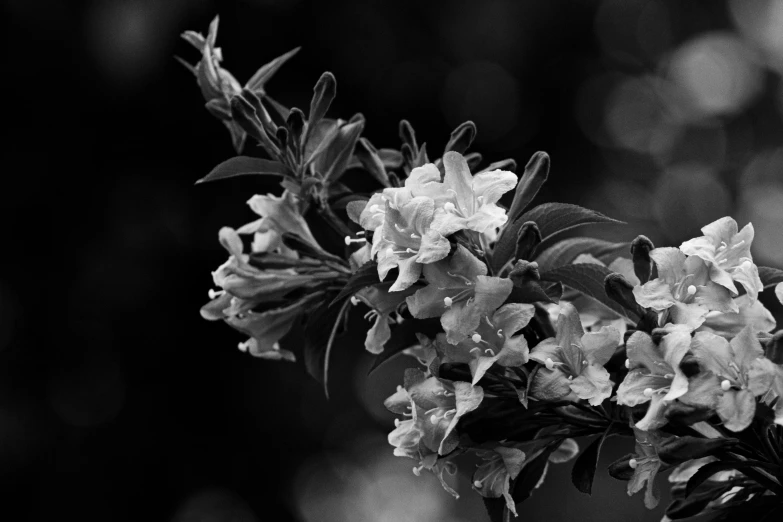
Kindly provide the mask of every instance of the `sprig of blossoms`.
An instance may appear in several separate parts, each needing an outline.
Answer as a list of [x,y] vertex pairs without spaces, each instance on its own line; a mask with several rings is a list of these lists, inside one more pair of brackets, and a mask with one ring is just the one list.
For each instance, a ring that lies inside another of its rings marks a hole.
[[[536,152],[518,177],[513,159],[482,166],[481,154],[468,152],[477,130],[470,121],[454,129],[441,157],[432,159],[408,122],[400,122],[400,148],[375,148],[364,135],[364,118],[359,114],[345,120],[326,116],[336,92],[335,76],[325,72],[316,84],[308,112],[283,106],[270,97],[264,84],[297,50],[264,64],[244,87],[222,65],[222,52],[216,46],[217,18],[206,36],[190,31],[182,36],[202,54],[199,62],[191,67],[210,111],[229,128],[237,152],[252,138],[269,157],[238,156],[220,164],[200,182],[257,174],[280,177],[281,194],[254,195],[247,203],[257,218],[238,228],[223,227],[217,236],[230,257],[212,273],[213,290],[201,313],[207,320],[221,320],[243,335],[238,348],[259,358],[300,362],[328,389],[330,351],[348,348],[341,338],[355,309],[370,322],[363,343],[379,365],[399,352],[414,359],[396,392],[384,404],[399,417],[388,438],[395,455],[414,459],[413,473],[433,472],[449,494],[459,495],[446,476],[456,473],[463,454],[477,457],[471,489],[484,498],[491,520],[507,520],[543,481],[550,463],[573,461],[572,479],[578,490],[590,494],[602,444],[608,437],[626,436],[634,451],[608,466],[611,476],[627,481],[628,495],[643,491],[648,509],[660,502],[655,477],[670,467],[673,503],[666,509],[669,519],[731,513],[739,505],[769,507],[783,497],[783,334],[764,302],[769,291],[783,304],[783,270],[757,266],[752,259],[753,225],[740,226],[729,216],[702,227],[703,235],[673,247],[657,248],[643,235],[627,245],[582,236],[559,240],[557,234],[585,224],[618,224],[611,218],[576,205],[546,203],[527,209],[549,174],[549,156]],[[359,194],[340,180],[348,169],[361,170],[379,185],[375,192]],[[572,438],[596,436],[582,452]]]

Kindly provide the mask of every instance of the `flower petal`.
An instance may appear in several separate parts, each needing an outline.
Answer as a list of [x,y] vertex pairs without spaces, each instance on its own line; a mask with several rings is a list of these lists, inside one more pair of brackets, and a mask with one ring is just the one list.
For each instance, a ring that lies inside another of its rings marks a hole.
[[418,281],[421,271],[421,265],[417,263],[415,257],[411,257],[409,258],[400,260],[398,264],[399,274],[394,284],[389,289],[390,292],[405,290]]
[[367,351],[374,354],[378,354],[382,352],[385,344],[391,337],[391,331],[388,320],[388,316],[384,315],[378,314],[372,328],[368,330],[365,341],[365,347]]
[[571,381],[570,388],[579,398],[588,400],[589,404],[596,406],[601,404],[603,400],[611,396],[613,383],[607,370],[601,366],[594,364],[588,364],[583,368],[582,373]]
[[617,329],[607,325],[596,332],[590,332],[586,333],[581,337],[582,349],[588,361],[603,366],[608,362],[622,342],[621,334]]
[[650,375],[642,368],[630,370],[617,390],[617,400],[618,404],[633,407],[651,400],[651,396],[644,393],[647,388],[656,391],[669,385],[671,380],[659,375]]
[[756,405],[755,399],[753,395],[749,390],[744,389],[742,390],[729,390],[724,393],[719,402],[717,409],[718,414],[727,429],[737,432],[743,430],[749,426],[753,419],[755,413]]
[[472,187],[472,176],[465,158],[460,154],[453,151],[449,151],[444,154],[442,158],[445,172],[444,179],[444,184],[446,188],[454,191],[457,201],[456,206],[466,215],[471,215],[475,212],[474,203],[474,197]]
[[633,287],[633,293],[636,301],[640,306],[658,311],[666,310],[676,303],[671,291],[670,285],[662,278],[658,278],[647,282],[643,285]]
[[472,187],[474,194],[477,198],[481,197],[480,202],[484,204],[494,204],[498,202],[502,195],[511,190],[517,185],[518,178],[516,174],[510,171],[496,170],[476,174],[472,179]]
[[648,431],[660,428],[666,424],[665,411],[667,403],[660,394],[653,394],[649,407],[644,417],[636,424],[636,428],[643,431]]
[[658,273],[658,278],[662,279],[671,286],[680,280],[685,269],[686,256],[680,249],[671,247],[655,248],[650,253],[650,257],[655,261]]

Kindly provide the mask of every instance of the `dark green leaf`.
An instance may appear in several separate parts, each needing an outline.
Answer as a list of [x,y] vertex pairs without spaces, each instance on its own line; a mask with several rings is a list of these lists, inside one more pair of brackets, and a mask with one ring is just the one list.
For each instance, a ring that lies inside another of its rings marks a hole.
[[611,477],[618,480],[627,481],[631,479],[634,473],[634,469],[630,467],[629,461],[637,456],[631,453],[624,456],[611,463],[608,467],[608,472]]
[[386,169],[397,169],[401,167],[403,163],[403,159],[402,155],[399,151],[392,149],[384,148],[378,149],[378,155],[380,159]]
[[493,254],[493,267],[497,272],[510,260],[516,248],[516,235],[524,223],[531,221],[536,223],[540,231],[543,242],[560,233],[578,226],[603,223],[623,224],[602,214],[576,205],[559,203],[545,203],[534,208],[520,216],[517,220],[506,227],[496,245]]
[[277,156],[280,152],[279,148],[269,137],[256,113],[256,111],[250,103],[241,96],[234,96],[231,100],[231,111],[233,120],[249,135],[256,139],[260,143],[270,156]]
[[314,127],[316,123],[324,117],[336,94],[336,81],[332,73],[328,72],[324,72],[314,88],[314,93],[311,102],[308,120],[308,135],[310,129]]
[[663,462],[674,465],[679,464],[687,460],[701,458],[714,454],[715,452],[729,449],[739,443],[739,439],[729,438],[724,438],[706,439],[702,437],[686,436],[674,437],[664,442],[659,448],[658,453],[660,458]]
[[488,515],[490,522],[511,522],[514,518],[511,512],[506,507],[505,499],[502,496],[498,498],[483,498],[484,505]]
[[378,151],[366,138],[362,137],[359,140],[354,151],[354,154],[365,169],[384,187],[390,187],[389,179],[383,162]]
[[595,439],[576,459],[573,466],[571,476],[572,482],[579,491],[586,494],[591,495],[593,482],[596,469],[602,446],[606,438],[610,435],[611,425],[605,432]]
[[606,276],[612,273],[605,267],[594,264],[575,264],[561,267],[541,274],[541,280],[559,282],[580,292],[598,301],[623,317],[629,317],[629,313],[620,305],[608,297],[605,290],[604,283]]
[[753,467],[752,463],[746,462],[736,462],[714,461],[706,464],[699,468],[693,476],[689,480],[686,486],[685,497],[689,496],[696,488],[718,472],[734,469],[741,471]]
[[623,254],[628,255],[630,243],[616,243],[588,237],[574,237],[557,242],[533,257],[543,272],[569,264],[581,254],[589,254],[608,265]]
[[302,145],[303,135],[305,122],[303,112],[297,108],[293,108],[289,113],[286,123],[289,133],[290,140],[289,145],[293,145],[295,150],[299,150]]
[[471,121],[466,121],[460,125],[452,132],[449,140],[444,148],[444,152],[453,151],[463,154],[469,148],[476,136],[476,125]]
[[514,199],[508,213],[509,222],[512,222],[518,218],[533,199],[547,179],[550,165],[550,157],[544,152],[539,151],[533,155],[526,166],[515,191]]
[[266,175],[285,176],[291,174],[287,167],[280,162],[245,156],[238,156],[222,162],[218,165],[206,176],[198,180],[196,184],[239,176],[248,175]]
[[773,286],[779,283],[783,282],[783,270],[771,267],[759,266],[758,269],[760,278],[765,289],[766,288]]
[[324,357],[323,372],[323,380],[324,392],[328,400],[329,397],[328,384],[329,365],[331,352],[338,329],[343,318],[347,312],[350,305],[350,301],[346,301],[340,309],[336,318],[326,345]]
[[364,127],[364,121],[361,120],[353,123],[348,123],[340,127],[337,134],[331,142],[325,154],[324,154],[316,160],[316,170],[322,173],[324,178],[324,183],[327,184],[337,181],[344,172],[353,152],[355,146]]
[[[677,520],[689,518],[700,514],[705,507],[713,500],[727,491],[731,486],[727,483],[711,487],[699,488],[687,498],[681,495],[684,493],[684,488],[673,487],[672,495],[676,496],[666,509],[666,516],[673,520]],[[678,495],[677,489],[682,489],[683,491]]]
[[[532,492],[538,484],[547,466],[549,455],[558,447],[562,440],[562,439],[550,444],[543,452],[531,462],[526,464],[511,486],[512,496],[517,506],[522,502],[531,496]],[[517,510],[519,513],[520,509],[518,506]]]
[[297,53],[302,48],[298,47],[278,57],[259,68],[255,74],[250,79],[245,86],[250,90],[264,92],[263,88],[265,84],[277,71],[280,67]]
[[374,261],[369,261],[360,267],[351,277],[348,281],[345,286],[329,305],[329,307],[352,295],[363,288],[377,284],[381,284],[378,273],[377,263]]

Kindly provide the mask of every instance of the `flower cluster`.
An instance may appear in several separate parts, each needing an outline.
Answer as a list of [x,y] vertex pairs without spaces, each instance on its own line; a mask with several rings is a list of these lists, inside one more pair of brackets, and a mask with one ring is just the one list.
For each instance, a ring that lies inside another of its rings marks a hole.
[[[416,360],[385,406],[400,417],[388,437],[395,455],[415,460],[414,473],[433,472],[447,491],[458,496],[448,479],[465,455],[474,456],[473,488],[485,501],[491,520],[507,520],[543,480],[550,463],[573,461],[572,479],[578,490],[590,494],[601,448],[607,437],[625,436],[634,441],[633,452],[608,466],[610,475],[628,482],[628,495],[644,490],[644,504],[651,508],[659,503],[655,475],[670,467],[673,501],[666,511],[668,519],[728,513],[748,504],[762,508],[779,504],[783,493],[783,333],[762,301],[783,300],[783,270],[756,266],[750,253],[755,230],[727,216],[703,227],[701,236],[674,247],[656,248],[644,235],[624,244],[583,237],[557,238],[560,233],[584,224],[618,224],[603,214],[574,205],[546,203],[527,209],[549,174],[549,156],[537,152],[518,177],[513,159],[481,167],[481,155],[467,152],[477,131],[470,121],[454,130],[441,157],[431,160],[408,122],[400,123],[401,148],[375,148],[362,134],[365,122],[360,114],[346,120],[325,118],[337,88],[333,76],[326,72],[316,84],[308,115],[271,100],[262,85],[294,52],[264,65],[244,89],[219,63],[223,56],[215,46],[217,20],[206,37],[190,32],[183,36],[203,53],[193,70],[211,111],[227,124],[238,152],[248,136],[256,140],[269,158],[239,156],[220,164],[201,182],[255,174],[279,176],[283,195],[252,196],[248,205],[260,218],[237,229],[223,228],[218,235],[230,258],[212,274],[216,286],[201,313],[206,319],[224,321],[246,336],[239,348],[261,358],[300,361],[327,388],[330,353],[356,309],[373,323],[363,335],[366,350],[378,357],[377,365],[400,353]],[[357,193],[338,180],[350,169],[365,171],[380,187],[371,194]],[[574,437],[595,437],[581,453]]]

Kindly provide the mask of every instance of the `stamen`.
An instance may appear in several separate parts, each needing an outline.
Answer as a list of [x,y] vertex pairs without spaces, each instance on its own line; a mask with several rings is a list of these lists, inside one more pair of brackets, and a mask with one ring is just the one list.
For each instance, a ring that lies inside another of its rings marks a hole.
[[668,373],[664,375],[664,378],[668,379],[672,379],[676,376],[675,375],[671,373]]
[[366,243],[367,240],[365,238],[361,238],[353,239],[349,236],[345,236],[344,243],[345,241],[346,246],[350,246],[353,243]]
[[479,196],[476,198],[479,203],[483,204],[483,202],[484,196]]
[[630,359],[626,359],[625,362],[625,367],[628,369],[630,369],[631,362]]
[[250,340],[247,341],[238,343],[238,349],[243,352],[246,352],[249,346],[250,342]]
[[402,423],[401,422],[398,418],[395,418],[394,421],[395,427],[400,427],[398,426]]
[[453,303],[453,301],[451,297],[445,297],[444,300],[444,305],[447,307],[451,307]]
[[732,246],[730,249],[730,250],[733,249],[740,247],[746,243],[744,242],[746,241],[742,240]]
[[729,380],[723,380],[721,383],[721,388],[723,391],[727,391],[730,389],[731,385],[731,384]]
[[687,288],[687,292],[689,295],[693,295],[697,292],[697,288],[693,285],[689,285]]
[[468,351],[471,353],[477,350],[480,352],[481,350],[481,348],[477,346],[472,348]]
[[411,233],[410,236],[413,239],[419,239],[422,237],[414,233]]
[[443,207],[446,212],[454,212],[456,209],[455,205],[451,202],[448,202],[444,204],[444,207]]
[[503,337],[502,333],[502,329],[498,329],[497,331],[497,335],[500,337]]
[[400,227],[397,223],[394,223],[394,228],[399,232],[404,232],[404,229]]
[[486,355],[488,352],[491,357],[492,357],[496,356],[495,355],[494,351],[490,348],[486,348],[484,351]]
[[471,286],[472,285],[472,281],[466,277],[460,274],[456,274],[449,272],[446,273],[451,277],[457,278],[463,281],[467,286]]
[[417,254],[418,254],[418,251],[410,248],[406,248],[406,253]]
[[553,370],[554,366],[554,362],[551,358],[547,358],[545,361],[546,368],[550,370]]
[[477,343],[481,342],[482,338],[480,334],[476,333],[474,333],[471,338],[474,343]]
[[432,414],[430,418],[430,422],[434,425],[438,424],[438,417],[436,414]]
[[211,289],[208,291],[208,295],[210,299],[214,299],[221,296],[225,294],[225,290],[215,290]]
[[494,326],[490,321],[488,316],[485,316],[486,323],[491,327],[489,328],[494,328]]
[[350,301],[353,306],[357,306],[358,305],[360,301],[356,296],[352,296],[350,299]]
[[397,324],[401,324],[404,322],[404,318],[399,312],[395,312],[395,320]]
[[482,486],[482,481],[478,480],[476,480],[473,482],[473,486],[477,488],[481,488]]
[[652,388],[645,388],[643,392],[644,396],[649,397],[650,397],[653,395],[654,391]]
[[630,459],[628,464],[631,469],[636,469],[638,465],[638,461],[635,459]]
[[572,381],[573,379],[573,375],[569,375],[568,378],[569,381]]
[[365,231],[363,229],[362,231],[356,232],[355,235],[359,236],[363,236],[365,235]]

